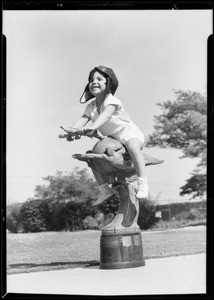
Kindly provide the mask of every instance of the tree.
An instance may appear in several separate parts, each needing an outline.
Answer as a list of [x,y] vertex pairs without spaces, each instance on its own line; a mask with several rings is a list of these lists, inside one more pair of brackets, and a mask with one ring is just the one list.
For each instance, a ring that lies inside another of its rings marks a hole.
[[199,197],[201,197],[201,199],[206,192],[206,176],[203,174],[196,174],[193,172],[191,177],[190,178],[186,180],[186,184],[182,186],[182,190],[180,193],[181,196],[188,194],[192,195],[192,198]]
[[77,166],[71,173],[57,171],[55,176],[49,176],[42,178],[48,183],[46,184],[37,186],[36,185],[34,199],[46,201],[47,209],[45,218],[47,230],[71,230],[82,229],[83,225],[82,221],[84,218],[93,213],[91,203],[97,198],[98,190],[98,186],[92,176],[90,176],[86,168],[80,170]]
[[77,202],[82,202],[89,200],[95,200],[96,198],[98,189],[97,184],[93,178],[89,175],[87,169],[85,168],[81,170],[79,168],[75,168],[73,172],[67,174],[67,173],[63,174],[63,172],[57,171],[55,176],[49,176],[42,178],[49,183],[45,185],[38,185],[35,189],[35,193],[34,197],[38,199],[48,199],[46,198],[53,199],[64,200],[68,199],[73,200]]
[[180,195],[182,196],[186,194],[192,195],[192,198],[199,196],[202,197],[206,194],[206,172],[207,150],[207,104],[206,97],[197,92],[186,91],[186,92],[180,90],[175,91],[176,101],[171,101],[169,100],[162,103],[156,103],[162,109],[163,113],[154,117],[155,124],[154,126],[155,132],[148,137],[147,147],[151,147],[158,146],[162,148],[170,147],[182,150],[183,154],[181,158],[187,157],[192,158],[197,157],[201,159],[196,168],[193,172],[191,177],[187,180],[185,185],[181,187]]

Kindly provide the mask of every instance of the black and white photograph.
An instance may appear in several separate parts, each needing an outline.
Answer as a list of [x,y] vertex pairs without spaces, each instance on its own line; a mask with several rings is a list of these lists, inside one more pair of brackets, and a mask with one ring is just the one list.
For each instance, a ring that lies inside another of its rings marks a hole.
[[179,9],[175,6],[170,9],[102,9],[97,4],[96,9],[81,6],[77,9],[34,9],[30,10],[2,9],[2,30],[6,46],[6,268],[7,293],[26,294],[108,296],[170,295],[206,294],[207,216],[207,134],[208,41],[212,33],[212,7],[205,9]]

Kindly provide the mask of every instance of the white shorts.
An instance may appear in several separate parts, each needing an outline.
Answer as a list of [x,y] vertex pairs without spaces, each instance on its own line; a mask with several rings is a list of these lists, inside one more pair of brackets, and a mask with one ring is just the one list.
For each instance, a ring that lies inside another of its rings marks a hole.
[[114,135],[112,135],[112,137],[118,140],[124,145],[130,140],[130,139],[135,138],[139,139],[144,145],[145,138],[144,140],[144,135],[139,129],[137,126],[132,125],[131,127],[127,128],[126,128],[122,130],[118,133]]

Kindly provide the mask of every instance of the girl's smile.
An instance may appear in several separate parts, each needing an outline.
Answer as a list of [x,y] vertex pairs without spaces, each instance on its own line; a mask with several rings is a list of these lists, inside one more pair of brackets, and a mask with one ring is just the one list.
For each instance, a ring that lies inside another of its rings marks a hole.
[[91,79],[90,78],[89,86],[89,90],[92,95],[96,97],[102,96],[106,88],[106,78],[97,71],[93,74],[93,75]]

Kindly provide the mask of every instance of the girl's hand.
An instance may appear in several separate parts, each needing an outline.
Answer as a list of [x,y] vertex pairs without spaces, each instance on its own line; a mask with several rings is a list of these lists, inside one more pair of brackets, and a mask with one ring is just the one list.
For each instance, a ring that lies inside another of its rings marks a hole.
[[65,138],[69,141],[74,141],[72,140],[80,139],[82,135],[83,136],[87,136],[91,138],[94,137],[100,139],[100,141],[104,137],[99,134],[97,129],[89,128],[91,127],[87,128],[80,129],[72,128],[66,129],[61,126],[60,127],[67,133],[65,134],[61,134],[57,137],[61,138]]
[[62,128],[65,132],[69,134],[69,133],[73,133],[79,130],[75,128],[72,128],[66,129],[61,126],[59,127]]
[[98,132],[96,131],[98,130],[93,129],[89,127],[87,128],[82,129],[82,131],[84,134],[85,135],[90,135]]

